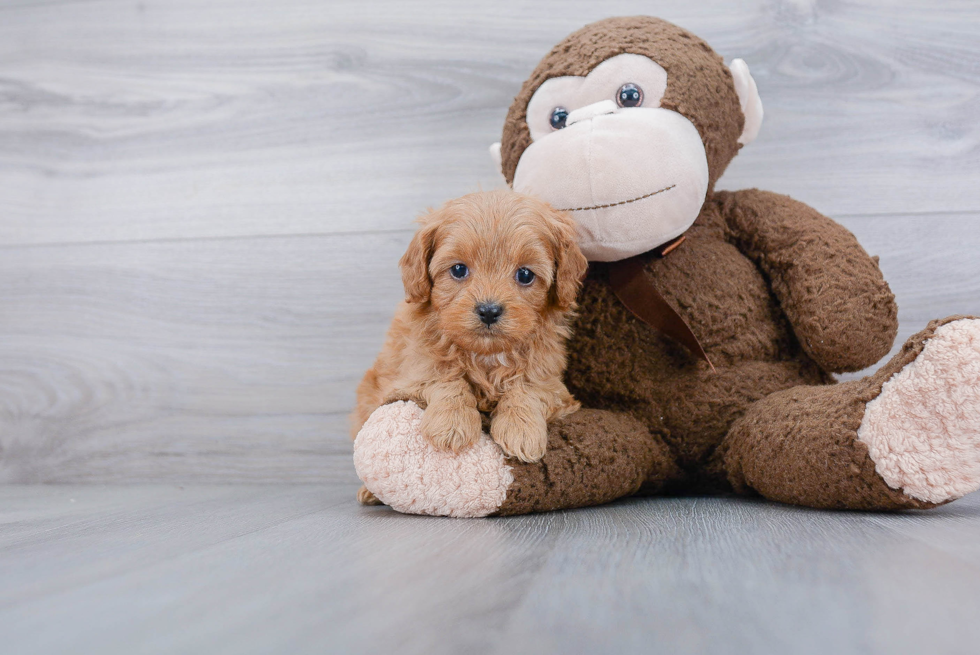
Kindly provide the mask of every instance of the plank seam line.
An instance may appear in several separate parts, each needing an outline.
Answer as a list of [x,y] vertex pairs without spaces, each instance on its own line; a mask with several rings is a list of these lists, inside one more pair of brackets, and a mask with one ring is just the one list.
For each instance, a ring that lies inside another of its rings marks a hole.
[[230,241],[285,239],[335,237],[348,237],[378,235],[394,235],[402,233],[410,234],[415,232],[415,227],[408,227],[379,230],[373,230],[342,232],[315,232],[284,234],[265,234],[241,235],[185,237],[171,237],[140,239],[101,240],[87,241],[64,241],[41,243],[24,243],[0,244],[0,250],[7,250],[41,248],[53,248],[75,246],[98,246],[178,243],[191,242]]

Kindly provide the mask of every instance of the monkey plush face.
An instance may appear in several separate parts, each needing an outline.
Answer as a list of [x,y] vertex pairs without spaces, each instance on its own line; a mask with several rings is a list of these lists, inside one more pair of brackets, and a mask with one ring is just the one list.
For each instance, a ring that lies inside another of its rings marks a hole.
[[697,129],[685,116],[659,106],[667,84],[667,71],[646,56],[625,53],[602,62],[585,77],[566,76],[549,79],[538,88],[528,103],[527,122],[532,141],[520,158],[513,180],[514,189],[543,199],[574,216],[579,228],[580,245],[591,260],[618,260],[625,251],[645,252],[686,232],[699,213],[707,192],[709,173],[705,150]]
[[756,135],[763,114],[755,85],[743,61],[735,60],[731,69],[701,40],[678,27],[656,18],[638,17],[601,20],[569,36],[541,61],[511,106],[501,144],[491,149],[513,189],[542,198],[558,209],[568,211],[577,222],[581,249],[592,261],[613,261],[646,252],[684,233],[696,219],[707,194],[740,146]]

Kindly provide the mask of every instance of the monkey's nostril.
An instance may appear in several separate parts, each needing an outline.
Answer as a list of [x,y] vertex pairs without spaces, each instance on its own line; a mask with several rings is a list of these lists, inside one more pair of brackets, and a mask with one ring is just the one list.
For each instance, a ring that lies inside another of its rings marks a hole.
[[495,303],[481,303],[476,306],[475,311],[479,317],[482,323],[489,327],[491,325],[497,322],[504,311],[502,305]]

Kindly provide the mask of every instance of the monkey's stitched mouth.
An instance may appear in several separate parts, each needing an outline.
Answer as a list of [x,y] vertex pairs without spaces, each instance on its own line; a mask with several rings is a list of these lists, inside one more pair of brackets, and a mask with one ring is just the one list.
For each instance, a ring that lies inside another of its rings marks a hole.
[[671,190],[677,185],[673,184],[666,187],[631,199],[617,202],[584,207],[560,209],[557,211],[568,212],[593,210],[618,206],[633,203],[659,194]]

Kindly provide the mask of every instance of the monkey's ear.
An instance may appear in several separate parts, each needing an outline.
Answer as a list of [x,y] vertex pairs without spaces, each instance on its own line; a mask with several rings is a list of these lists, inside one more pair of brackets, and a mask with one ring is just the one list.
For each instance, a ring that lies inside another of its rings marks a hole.
[[435,249],[437,223],[430,215],[420,219],[421,226],[414,236],[399,263],[407,301],[413,303],[423,303],[429,300],[432,287],[432,282],[429,274],[428,267]]
[[736,92],[739,98],[741,108],[744,118],[744,125],[742,133],[738,140],[739,144],[746,145],[754,140],[758,134],[763,120],[763,107],[756,84],[745,61],[741,59],[734,59],[729,67],[733,77]]
[[588,262],[577,243],[576,227],[574,221],[565,215],[556,213],[552,226],[553,250],[555,254],[555,277],[549,295],[551,302],[564,312],[573,307],[588,266]]
[[496,142],[491,145],[489,149],[489,154],[495,165],[497,170],[503,175],[502,165],[501,146],[501,142]]

